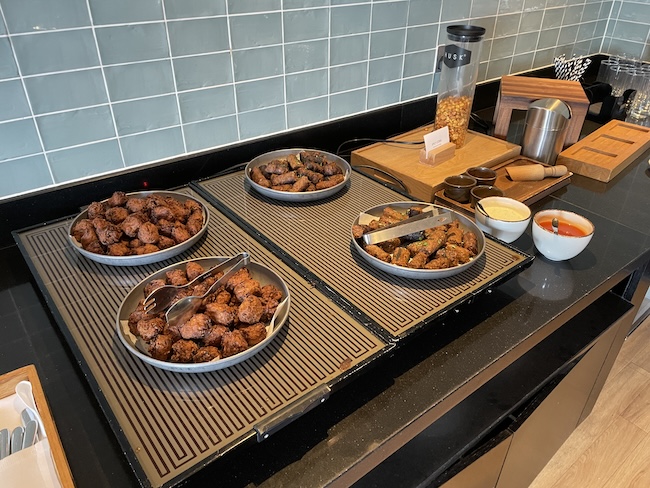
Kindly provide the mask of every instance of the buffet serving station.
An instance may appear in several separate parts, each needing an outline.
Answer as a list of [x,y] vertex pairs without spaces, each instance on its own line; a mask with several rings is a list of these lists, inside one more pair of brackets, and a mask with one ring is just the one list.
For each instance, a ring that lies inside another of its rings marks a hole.
[[[175,486],[211,462],[251,443],[260,442],[326,400],[332,392],[354,381],[368,367],[390,356],[392,351],[435,324],[436,320],[531,264],[533,257],[497,240],[485,238],[485,252],[472,267],[455,276],[426,281],[403,278],[369,266],[351,245],[350,228],[357,215],[371,206],[405,200],[404,196],[355,171],[341,191],[316,202],[286,202],[275,200],[253,190],[241,170],[175,189],[202,202],[209,210],[208,228],[196,244],[174,257],[159,262],[134,266],[113,266],[89,259],[70,244],[69,228],[74,216],[18,232],[15,237],[64,335],[77,358],[142,487]],[[116,336],[116,315],[123,300],[136,285],[156,271],[175,262],[204,257],[234,255],[243,250],[284,279],[292,295],[288,320],[269,345],[247,360],[222,370],[187,375],[158,369],[130,354]]]
[[[587,249],[570,261],[553,263],[538,255],[528,231],[511,245],[480,233],[480,252],[468,268],[427,279],[414,279],[389,267],[375,266],[353,238],[351,228],[366,212],[402,201],[420,205],[434,201],[472,217],[473,209],[444,200],[439,189],[445,175],[462,172],[468,164],[453,159],[440,165],[419,196],[406,176],[405,193],[362,170],[379,166],[368,157],[371,151],[393,153],[396,166],[410,148],[382,143],[351,153],[359,168],[343,163],[345,179],[334,188],[289,196],[259,186],[251,177],[254,159],[243,171],[236,168],[179,187],[160,190],[196,200],[205,210],[205,227],[191,242],[159,257],[127,257],[128,265],[82,253],[71,236],[71,227],[86,211],[13,232],[13,236],[56,323],[82,371],[119,446],[117,453],[81,452],[71,466],[108,455],[113,459],[98,481],[112,487],[116,473],[124,485],[151,487],[198,486],[218,482],[220,486],[377,486],[385,484],[412,486],[523,486],[530,482],[579,422],[589,414],[650,283],[650,238],[640,223],[648,221],[640,210],[647,199],[645,166],[637,156],[605,184],[577,174],[516,187],[501,173],[502,187],[536,211],[543,209],[569,210],[588,217],[597,230]],[[240,362],[210,371],[182,373],[159,367],[125,347],[122,307],[143,284],[162,270],[182,262],[232,256],[243,251],[285,284],[292,302],[263,348]],[[498,171],[518,161],[519,146],[508,146],[489,162]],[[123,473],[115,456],[128,460],[127,474]]]

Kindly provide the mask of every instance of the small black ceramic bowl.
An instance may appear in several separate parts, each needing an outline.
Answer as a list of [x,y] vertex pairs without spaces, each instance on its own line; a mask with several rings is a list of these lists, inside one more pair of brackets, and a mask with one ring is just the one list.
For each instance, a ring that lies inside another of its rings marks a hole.
[[477,185],[471,189],[470,194],[470,205],[473,209],[475,206],[477,201],[483,198],[494,196],[505,196],[502,190],[494,186],[488,185]]
[[477,184],[477,180],[473,177],[468,175],[456,175],[445,178],[444,183],[444,195],[461,203],[467,203],[470,199],[470,190]]
[[491,186],[495,184],[497,176],[497,172],[492,169],[487,167],[480,166],[478,167],[471,167],[466,170],[466,174],[473,177],[477,180],[477,185],[486,185]]

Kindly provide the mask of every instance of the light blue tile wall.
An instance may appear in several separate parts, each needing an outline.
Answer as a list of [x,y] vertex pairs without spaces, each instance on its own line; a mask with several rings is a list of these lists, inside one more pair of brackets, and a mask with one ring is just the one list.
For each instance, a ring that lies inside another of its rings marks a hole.
[[487,31],[480,59],[480,81],[551,65],[555,55],[625,54],[649,61],[650,0],[110,0],[0,0],[0,199],[190,154],[436,94],[437,78],[434,73],[437,48],[446,41],[446,26],[460,22],[484,26]]

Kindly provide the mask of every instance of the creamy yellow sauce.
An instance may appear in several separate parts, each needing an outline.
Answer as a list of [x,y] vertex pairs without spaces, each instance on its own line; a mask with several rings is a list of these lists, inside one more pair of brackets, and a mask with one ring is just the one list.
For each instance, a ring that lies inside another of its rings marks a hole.
[[527,218],[527,215],[519,210],[514,208],[501,206],[489,205],[484,205],[484,207],[489,216],[490,217],[496,220],[509,221],[513,222],[523,220]]

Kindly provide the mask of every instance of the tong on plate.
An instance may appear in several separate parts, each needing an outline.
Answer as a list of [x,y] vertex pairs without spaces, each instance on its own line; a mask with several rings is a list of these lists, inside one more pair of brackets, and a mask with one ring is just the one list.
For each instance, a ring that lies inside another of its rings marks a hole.
[[166,320],[169,325],[173,327],[177,324],[181,324],[188,320],[201,306],[205,297],[211,293],[224,283],[241,268],[250,262],[250,255],[246,251],[222,263],[230,266],[219,279],[214,282],[202,296],[188,296],[181,299],[172,305],[166,312]]
[[144,311],[149,314],[161,312],[169,308],[175,298],[182,289],[198,284],[228,268],[238,261],[245,258],[251,258],[247,252],[242,252],[227,260],[213,267],[200,275],[185,285],[166,285],[158,288],[153,291],[145,298],[144,305]]
[[425,211],[415,216],[363,234],[363,240],[366,245],[376,244],[382,242],[395,238],[423,231],[423,230],[452,222],[454,216],[449,212],[442,213],[437,215],[430,211]]

